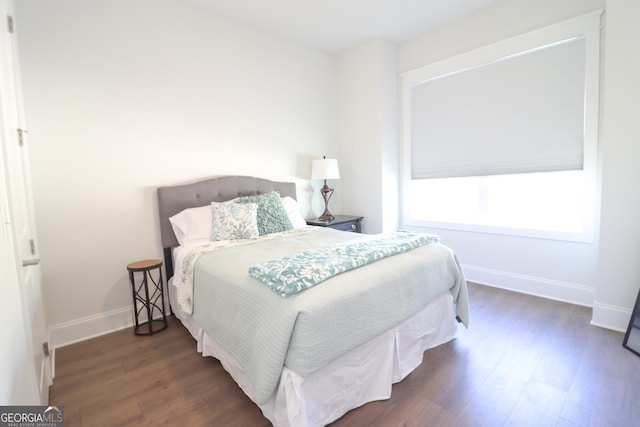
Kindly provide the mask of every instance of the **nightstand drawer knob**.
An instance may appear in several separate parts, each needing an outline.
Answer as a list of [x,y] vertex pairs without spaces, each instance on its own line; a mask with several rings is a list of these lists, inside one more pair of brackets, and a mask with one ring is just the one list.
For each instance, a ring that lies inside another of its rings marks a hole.
[[355,224],[352,224],[351,226],[352,230],[356,230],[356,228],[357,228]]

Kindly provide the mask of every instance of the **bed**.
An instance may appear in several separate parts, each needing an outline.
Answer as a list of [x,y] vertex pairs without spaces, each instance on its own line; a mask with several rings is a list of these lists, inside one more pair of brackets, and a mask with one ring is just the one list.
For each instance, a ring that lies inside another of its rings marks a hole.
[[[224,176],[178,186],[158,188],[158,213],[172,310],[193,336],[202,355],[215,357],[275,426],[324,426],[364,403],[390,398],[392,384],[400,381],[420,365],[424,351],[453,339],[459,322],[468,325],[468,298],[464,275],[454,252],[434,238],[395,233],[394,237],[420,239],[420,244],[398,253],[321,280],[283,296],[283,289],[266,286],[255,273],[276,263],[303,255],[310,256],[332,247],[372,247],[383,242],[379,236],[369,236],[306,225],[297,211],[295,184],[243,176]],[[258,214],[258,223],[241,229],[241,239],[228,238],[239,233],[237,224],[215,222],[232,210],[229,218],[259,211],[265,199],[286,213],[287,220],[282,215]],[[282,219],[286,225],[268,229]],[[207,229],[204,225],[213,219],[213,226]]]

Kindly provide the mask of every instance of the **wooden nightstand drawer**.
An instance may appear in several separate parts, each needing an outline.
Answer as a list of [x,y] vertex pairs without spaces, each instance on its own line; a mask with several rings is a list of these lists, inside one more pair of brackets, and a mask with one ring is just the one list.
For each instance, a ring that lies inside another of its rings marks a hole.
[[352,232],[361,233],[361,223],[364,218],[360,216],[340,215],[336,215],[334,219],[330,221],[326,221],[315,219],[309,219],[306,221],[308,225],[316,226],[327,227],[338,230]]

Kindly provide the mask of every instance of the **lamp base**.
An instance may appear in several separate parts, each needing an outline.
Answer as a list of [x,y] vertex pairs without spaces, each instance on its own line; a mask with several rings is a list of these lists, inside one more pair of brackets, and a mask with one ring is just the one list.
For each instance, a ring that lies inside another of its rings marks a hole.
[[326,211],[323,214],[317,218],[321,221],[329,221],[327,222],[334,220],[335,218],[332,214]]
[[336,218],[329,212],[328,207],[328,203],[334,191],[334,189],[328,187],[325,179],[324,184],[320,191],[323,197],[325,203],[325,207],[324,211],[322,215],[318,217],[319,220],[326,221],[330,221]]

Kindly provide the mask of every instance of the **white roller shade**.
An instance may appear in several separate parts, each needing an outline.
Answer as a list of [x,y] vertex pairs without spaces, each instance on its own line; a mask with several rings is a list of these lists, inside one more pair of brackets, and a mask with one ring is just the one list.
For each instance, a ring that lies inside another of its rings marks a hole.
[[585,60],[586,50],[584,38],[577,38],[489,63],[430,79],[411,87],[411,175],[413,179],[466,176],[473,176],[583,169],[583,159],[585,108]]

